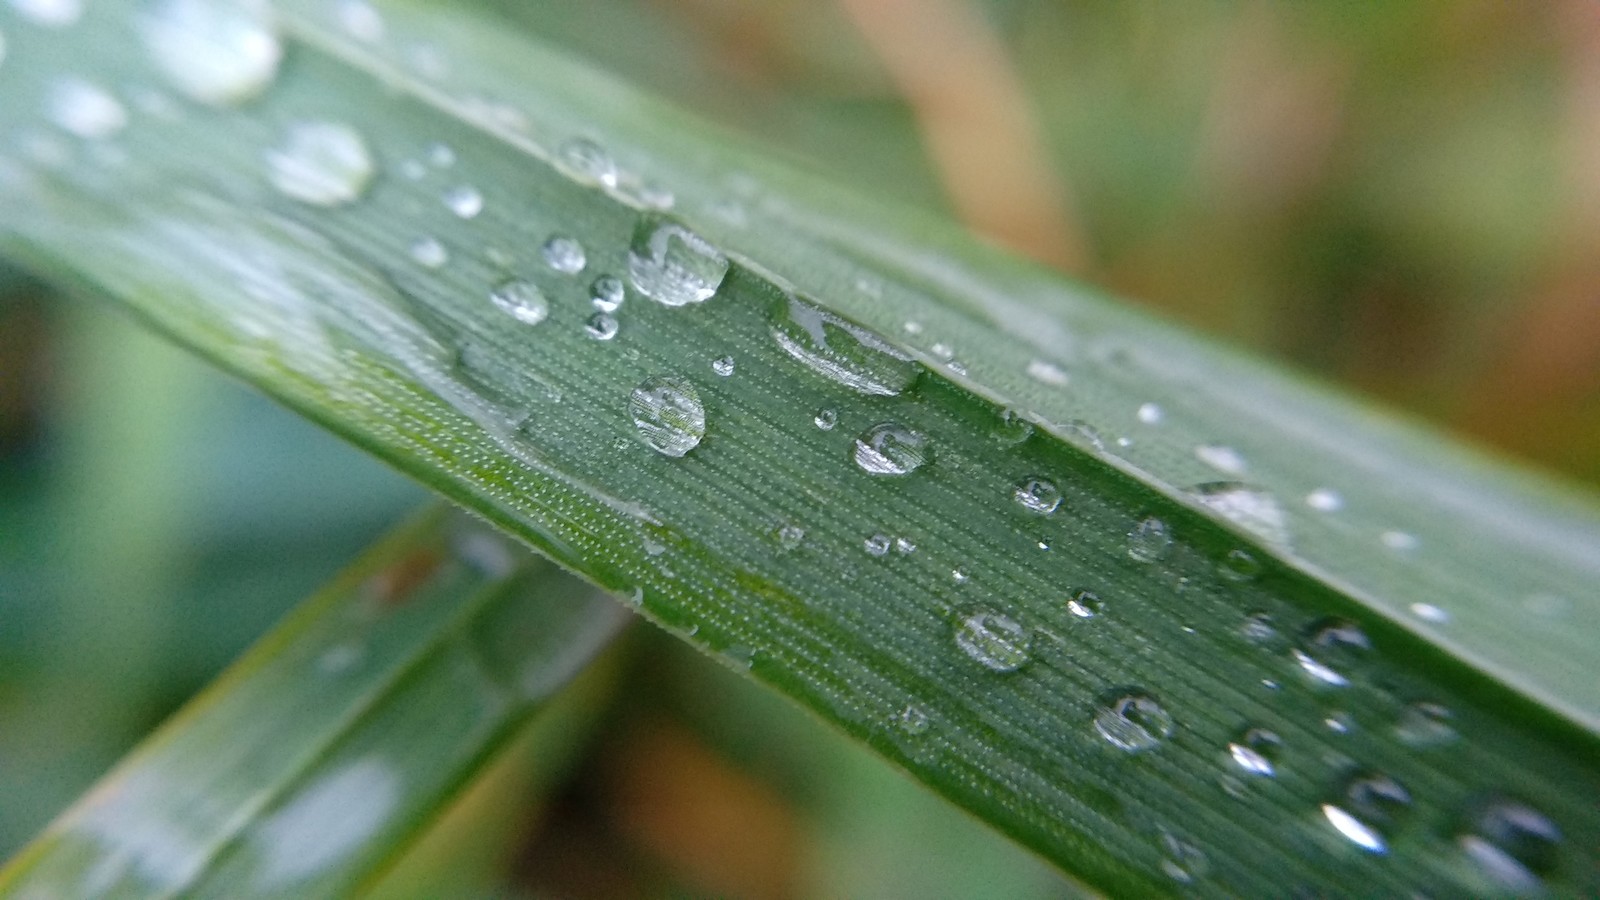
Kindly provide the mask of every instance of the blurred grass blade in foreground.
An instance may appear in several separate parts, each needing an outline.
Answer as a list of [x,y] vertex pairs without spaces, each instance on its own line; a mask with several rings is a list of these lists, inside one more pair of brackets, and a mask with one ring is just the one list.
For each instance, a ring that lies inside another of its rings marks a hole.
[[618,605],[461,514],[437,508],[396,532],[288,619],[146,743],[0,873],[0,896],[321,896],[345,893],[375,879],[440,815],[476,772],[528,717],[550,702],[619,630],[629,616]]
[[1100,889],[1282,895],[1354,885],[1378,893],[1599,890],[1600,700],[1596,692],[1600,516],[1592,503],[1137,315],[930,221],[847,194],[616,83],[467,8],[429,4],[236,4],[162,0],[142,7],[96,6],[66,29],[10,17],[0,117],[0,248],[41,271],[118,299],[165,332],[632,602],[656,622],[815,710],[969,810]]

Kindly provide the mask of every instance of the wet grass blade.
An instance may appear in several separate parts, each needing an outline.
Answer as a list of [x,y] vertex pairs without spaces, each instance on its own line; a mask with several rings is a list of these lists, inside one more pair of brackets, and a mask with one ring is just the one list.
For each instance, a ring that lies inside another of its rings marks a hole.
[[[400,529],[289,618],[0,872],[0,896],[323,896],[343,894],[375,880],[445,808],[496,749],[560,692],[618,631],[628,617],[612,601],[459,514],[437,510]],[[566,714],[555,719],[569,733],[545,750],[576,742],[581,718]],[[592,680],[560,704],[591,703],[601,683]]]
[[1085,881],[1108,890],[1279,894],[1354,885],[1376,892],[1594,891],[1600,884],[1596,692],[1600,518],[1591,502],[1145,319],[929,222],[837,191],[563,58],[496,21],[437,6],[286,3],[275,27],[237,7],[172,0],[142,22],[125,8],[95,8],[74,28],[49,30],[13,20],[0,115],[0,246],[56,278],[117,298],[151,323],[621,596],[659,623],[807,706]]

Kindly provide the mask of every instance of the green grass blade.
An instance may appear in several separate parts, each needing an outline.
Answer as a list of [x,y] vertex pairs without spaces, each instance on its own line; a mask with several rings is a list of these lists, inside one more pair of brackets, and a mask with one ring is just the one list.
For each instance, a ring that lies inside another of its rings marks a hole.
[[[875,209],[563,59],[496,22],[420,4],[341,24],[338,4],[283,4],[283,64],[256,97],[220,107],[172,98],[126,9],[96,9],[73,29],[14,25],[0,107],[0,245],[43,270],[119,299],[173,336],[487,517],[890,756],[939,791],[1094,885],[1131,894],[1173,888],[1272,895],[1351,884],[1378,892],[1598,889],[1600,702],[1593,690],[1600,520],[1591,504],[1141,318],[909,215]],[[713,297],[674,308],[631,291],[610,340],[589,299],[597,275],[627,276],[631,244],[648,257],[653,236],[697,263],[675,220],[708,238],[731,262]],[[60,111],[64,58],[85,60],[73,74],[126,92],[127,125]],[[887,422],[929,437],[920,467],[898,478],[865,470],[910,467],[905,445],[881,459],[857,446]],[[635,392],[687,383],[700,398],[653,416]],[[325,153],[310,180],[286,165],[297,134]],[[296,131],[315,121],[351,129]]]
[[497,747],[546,703],[606,644],[627,618],[614,603],[459,514],[436,510],[399,530],[306,604],[123,763],[0,874],[2,896],[321,896],[342,894],[375,878],[435,818]]

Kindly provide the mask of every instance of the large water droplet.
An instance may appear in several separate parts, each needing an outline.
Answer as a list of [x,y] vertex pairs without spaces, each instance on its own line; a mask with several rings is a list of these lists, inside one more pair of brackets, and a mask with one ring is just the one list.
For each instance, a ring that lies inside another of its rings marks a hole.
[[955,630],[955,642],[965,655],[992,671],[1009,672],[1017,670],[1030,660],[1031,636],[1018,622],[1000,613],[989,611],[978,611],[965,616]]
[[857,466],[870,475],[897,476],[910,474],[932,458],[932,445],[924,434],[893,422],[884,422],[871,427],[855,439],[853,457]]
[[113,95],[100,86],[76,77],[67,77],[56,81],[51,88],[47,105],[48,116],[58,127],[80,138],[91,140],[108,138],[122,131],[128,123],[128,116],[125,108]]
[[206,0],[158,0],[147,7],[139,22],[139,32],[153,62],[179,91],[194,100],[213,105],[236,105],[261,94],[275,79],[283,52],[269,9],[260,2],[217,3]]
[[1189,494],[1202,505],[1243,528],[1273,543],[1288,544],[1289,538],[1286,516],[1274,497],[1266,491],[1237,482],[1225,481],[1200,484],[1189,490]]
[[1131,753],[1147,751],[1159,745],[1171,736],[1175,728],[1174,719],[1162,704],[1149,694],[1136,690],[1116,692],[1102,699],[1094,719],[1094,728],[1104,740],[1121,750]]
[[915,381],[921,369],[910,358],[874,334],[790,294],[772,330],[773,338],[785,352],[819,374],[863,394],[883,396],[899,395]]
[[683,225],[669,219],[647,216],[641,220],[634,233],[629,251],[629,278],[641,294],[669,307],[678,307],[707,300],[717,292],[730,267],[726,256],[704,239]]
[[1370,650],[1371,642],[1359,626],[1352,622],[1340,619],[1325,619],[1312,626],[1303,647],[1293,650],[1293,656],[1302,669],[1314,680],[1335,687],[1343,687],[1349,684],[1349,677],[1341,670],[1359,654]]
[[595,309],[603,313],[612,313],[617,311],[622,305],[625,299],[625,288],[621,280],[611,275],[601,275],[595,279],[590,288],[590,296],[591,302]]
[[1269,778],[1276,776],[1276,765],[1282,749],[1282,739],[1274,732],[1265,728],[1252,727],[1244,730],[1228,747],[1229,755],[1237,766],[1248,774]]
[[473,219],[483,210],[484,202],[482,194],[474,187],[470,185],[460,185],[446,191],[442,198],[443,202],[448,209],[458,217],[462,219]]
[[266,153],[268,180],[278,191],[294,199],[314,206],[331,207],[350,203],[360,198],[370,183],[374,172],[374,164],[365,142],[355,130],[345,124],[330,122],[302,122],[291,126],[279,145]]
[[629,402],[629,411],[641,440],[657,452],[670,457],[682,457],[697,446],[704,436],[706,428],[704,407],[693,384],[678,376],[660,375],[648,378],[632,391]]
[[563,236],[554,236],[547,240],[541,248],[542,255],[546,263],[551,269],[564,274],[575,274],[582,271],[587,263],[586,253],[581,243],[569,237]]
[[549,313],[549,303],[540,289],[532,283],[521,279],[512,279],[497,286],[491,293],[491,300],[498,308],[510,315],[518,321],[530,325],[535,325],[545,320]]
[[1563,836],[1559,828],[1543,814],[1524,804],[1507,800],[1495,800],[1486,805],[1474,816],[1468,829],[1457,838],[1458,844],[1489,878],[1516,894],[1542,894],[1542,878],[1555,870],[1558,864]]
[[1454,742],[1459,737],[1452,723],[1453,715],[1449,708],[1437,703],[1422,701],[1409,704],[1400,714],[1394,726],[1395,736],[1409,746],[1420,749],[1440,746]]
[[1173,539],[1165,522],[1158,518],[1148,517],[1137,524],[1128,534],[1128,555],[1137,562],[1154,563],[1163,560],[1169,554]]
[[619,179],[617,167],[611,156],[597,143],[586,138],[574,138],[562,144],[557,151],[557,161],[560,168],[575,179],[585,184],[602,186],[609,189],[617,186]]
[[10,0],[10,5],[20,16],[38,26],[49,28],[64,28],[76,24],[83,14],[83,0]]
[[1023,508],[1034,514],[1049,516],[1054,513],[1061,503],[1062,495],[1058,487],[1050,480],[1037,476],[1027,476],[1016,484],[1012,495],[1014,500]]
[[1383,773],[1367,772],[1350,777],[1339,795],[1332,801],[1322,804],[1321,809],[1327,820],[1340,834],[1365,851],[1378,854],[1387,853],[1389,836],[1412,802],[1410,794],[1398,781]]

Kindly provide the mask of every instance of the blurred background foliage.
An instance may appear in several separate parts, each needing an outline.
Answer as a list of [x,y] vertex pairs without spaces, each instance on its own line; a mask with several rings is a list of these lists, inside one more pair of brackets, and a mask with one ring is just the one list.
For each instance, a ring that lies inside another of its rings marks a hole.
[[[861,190],[960,218],[977,232],[1138,303],[1578,481],[1600,484],[1600,13],[1590,0],[1306,4],[989,0],[592,0],[582,3],[472,2]],[[55,295],[0,264],[0,790],[0,849],[14,850],[229,659],[423,496],[422,490],[97,305]],[[508,883],[530,896],[611,897],[685,892],[739,896],[1056,896],[1071,889],[1040,864],[781,702],[658,635],[636,634],[631,677],[605,710],[595,743],[565,783],[538,803],[518,770],[527,742],[515,744],[410,863],[414,885],[482,870],[481,890]],[[464,846],[499,848],[467,867]]]

